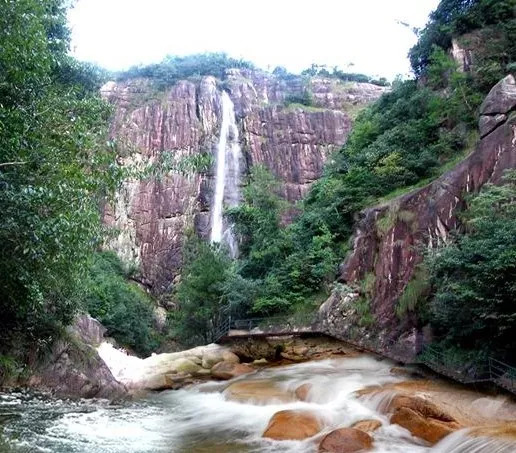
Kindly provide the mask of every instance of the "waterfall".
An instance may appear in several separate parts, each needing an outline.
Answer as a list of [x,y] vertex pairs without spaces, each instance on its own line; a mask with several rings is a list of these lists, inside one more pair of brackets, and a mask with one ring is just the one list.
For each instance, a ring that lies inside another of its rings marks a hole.
[[228,94],[223,90],[221,97],[222,107],[222,120],[216,159],[216,183],[212,211],[212,217],[211,242],[223,243],[228,246],[230,253],[233,258],[237,256],[238,252],[238,246],[232,230],[232,226],[224,222],[223,215],[224,204],[230,207],[238,206],[240,196],[239,191],[241,150],[239,142],[239,136],[233,104]]

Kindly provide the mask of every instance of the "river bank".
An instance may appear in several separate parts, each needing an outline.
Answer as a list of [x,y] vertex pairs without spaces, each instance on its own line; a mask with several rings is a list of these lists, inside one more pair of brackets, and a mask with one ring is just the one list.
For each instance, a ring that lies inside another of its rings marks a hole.
[[[0,396],[0,426],[14,451],[29,451],[123,453],[165,452],[190,453],[342,452],[355,451],[351,447],[382,453],[463,452],[508,453],[516,450],[516,405],[509,396],[480,393],[439,379],[431,380],[415,376],[411,368],[402,367],[390,361],[349,349],[331,350],[325,359],[321,340],[307,339],[291,341],[283,339],[283,351],[276,350],[274,341],[269,345],[279,356],[280,362],[265,359],[246,363],[250,371],[223,381],[206,374],[185,384],[184,388],[154,392],[135,392],[132,400],[112,405],[105,400],[64,400],[26,391],[5,393]],[[201,361],[220,348],[211,346],[195,350]],[[172,357],[176,360],[194,356],[191,350]],[[163,357],[153,356],[150,363],[163,363]],[[292,359],[294,348],[298,352],[296,364]],[[235,359],[225,351],[225,358]],[[242,343],[234,351],[242,351]],[[308,340],[309,348],[301,343]]]

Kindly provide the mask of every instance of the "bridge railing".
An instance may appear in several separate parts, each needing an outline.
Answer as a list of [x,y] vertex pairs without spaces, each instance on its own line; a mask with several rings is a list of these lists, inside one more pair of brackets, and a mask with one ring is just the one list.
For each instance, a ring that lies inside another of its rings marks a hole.
[[490,373],[487,364],[477,364],[465,363],[458,359],[453,357],[438,349],[430,345],[425,347],[423,353],[419,355],[418,359],[420,363],[425,365],[434,371],[452,378],[463,383],[475,383],[486,382],[491,379]]
[[498,385],[516,394],[516,368],[506,364],[498,360],[493,358],[489,358],[489,371],[491,380]]
[[315,318],[308,318],[301,322],[292,317],[284,316],[262,318],[232,319],[228,311],[226,316],[219,317],[220,320],[214,335],[216,341],[228,335],[232,329],[246,331],[246,335],[259,335],[263,334],[307,332],[322,333],[341,340],[353,346],[391,359],[406,364],[422,364],[440,374],[462,383],[467,384],[491,382],[511,392],[516,394],[516,368],[490,357],[484,365],[477,365],[467,364],[431,345],[426,346],[421,354],[416,354],[415,348],[394,339],[390,341],[381,340],[376,337],[369,337],[357,335],[345,335],[341,332],[326,331],[326,329],[320,329],[315,322]]

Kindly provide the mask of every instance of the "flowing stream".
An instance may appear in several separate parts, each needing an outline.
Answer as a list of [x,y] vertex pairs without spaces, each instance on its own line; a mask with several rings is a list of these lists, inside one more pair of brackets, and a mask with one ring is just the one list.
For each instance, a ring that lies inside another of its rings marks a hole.
[[227,92],[223,91],[221,95],[222,119],[216,159],[215,191],[212,210],[212,218],[211,241],[218,243],[223,243],[227,245],[232,257],[236,257],[238,253],[238,247],[231,226],[226,224],[223,217],[224,205],[231,207],[238,205],[239,201],[239,195],[241,147],[240,148],[238,129],[234,110],[234,106]]
[[[516,451],[516,444],[485,438],[469,438],[464,430],[451,435],[434,447],[430,447],[399,426],[390,424],[387,417],[377,410],[384,401],[377,398],[358,398],[353,392],[369,385],[393,382],[402,379],[390,373],[391,363],[370,357],[359,357],[316,361],[262,370],[250,376],[223,383],[209,382],[185,389],[151,394],[133,402],[121,404],[110,404],[105,401],[72,401],[56,399],[24,391],[0,394],[0,425],[3,429],[3,435],[14,451],[29,452],[80,453],[268,453],[316,453],[320,435],[303,441],[275,441],[263,439],[262,434],[272,415],[281,409],[304,409],[318,415],[325,425],[324,433],[337,427],[348,426],[357,421],[370,418],[381,420],[383,426],[374,433],[374,452],[405,453],[433,452],[438,453],[507,453]],[[225,391],[228,385],[242,380],[249,381],[263,380],[288,392],[305,383],[313,384],[307,401],[254,400],[243,402],[231,400]]]

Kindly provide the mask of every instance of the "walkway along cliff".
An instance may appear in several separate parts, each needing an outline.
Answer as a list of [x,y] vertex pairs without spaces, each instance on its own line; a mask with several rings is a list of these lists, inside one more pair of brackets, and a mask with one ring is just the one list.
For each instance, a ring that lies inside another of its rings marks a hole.
[[369,302],[371,311],[379,330],[379,335],[386,342],[406,335],[401,339],[411,345],[412,349],[417,349],[418,335],[414,334],[415,322],[410,315],[399,317],[396,313],[397,304],[407,285],[414,277],[425,248],[433,247],[448,240],[450,232],[460,228],[459,214],[466,206],[465,196],[477,191],[486,183],[500,184],[505,170],[516,168],[516,84],[513,76],[509,75],[494,86],[481,106],[479,125],[481,139],[473,152],[454,168],[426,186],[359,213],[352,242],[352,251],[340,266],[339,281],[347,286],[333,292],[332,296],[320,307],[320,318],[329,332],[340,334],[354,327],[353,306],[360,295],[362,283],[367,279],[371,288]]

